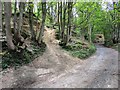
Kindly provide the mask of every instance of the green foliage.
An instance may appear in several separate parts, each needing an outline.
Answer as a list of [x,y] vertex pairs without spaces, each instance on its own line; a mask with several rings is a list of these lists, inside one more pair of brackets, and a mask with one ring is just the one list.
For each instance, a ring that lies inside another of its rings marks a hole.
[[119,51],[120,54],[120,43],[113,45],[112,48],[118,51]]
[[83,59],[87,58],[93,54],[93,52],[94,54],[96,50],[95,46],[91,45],[88,49],[81,49],[78,51],[73,51],[72,54],[73,56]]
[[96,48],[93,44],[91,44],[89,45],[88,43],[79,41],[80,42],[77,42],[73,44],[69,44],[66,46],[62,46],[65,50],[69,51],[74,57],[77,57],[83,59],[87,58],[93,54],[94,52],[95,54]]
[[105,40],[105,46],[111,46],[113,45],[113,41],[112,41],[114,37],[113,35],[116,33],[116,37],[118,32],[119,31],[116,32],[114,25],[116,25],[116,28],[119,28],[119,21],[120,23],[119,14],[120,14],[119,9],[120,2],[117,3],[113,6],[111,3],[111,8],[112,8],[114,9],[110,9],[104,8],[103,7],[104,4],[107,6],[107,3],[102,3],[92,2],[87,3],[85,2],[80,3],[82,2],[78,3],[76,3],[75,6],[77,13],[78,16],[76,17],[75,18],[73,22],[74,22],[74,24],[79,28],[76,28],[76,33],[81,34],[79,35],[83,35],[88,34],[89,30],[89,21],[92,27],[92,33],[91,37],[93,42],[95,38],[94,34],[100,34],[98,33],[104,34]]
[[109,47],[113,46],[113,41],[111,40],[108,41],[106,40],[104,45],[108,47]]
[[38,46],[38,44],[34,42],[32,43],[31,44],[32,48],[33,46],[33,52],[36,52],[34,53],[29,52],[27,49],[22,50],[22,52],[9,51],[5,54],[2,56],[2,69],[5,69],[11,67],[16,67],[14,68],[21,66],[30,62],[37,57],[39,56],[37,55],[42,55],[45,50],[46,45],[44,44],[46,43],[42,43],[41,46]]

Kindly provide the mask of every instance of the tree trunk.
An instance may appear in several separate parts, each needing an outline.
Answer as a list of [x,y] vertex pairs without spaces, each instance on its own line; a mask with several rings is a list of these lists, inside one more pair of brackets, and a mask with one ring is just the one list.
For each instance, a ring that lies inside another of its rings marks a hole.
[[72,6],[73,2],[70,2],[70,17],[69,30],[69,40],[71,37],[71,32],[72,20],[72,8],[73,4]]
[[[48,8],[47,8],[47,12],[49,16],[50,23],[53,23],[53,17],[52,18],[51,5],[50,6],[48,6]],[[52,4],[52,3],[51,3]]]
[[[117,33],[116,23],[114,21],[113,28],[113,42],[114,44],[117,43],[117,37],[118,31]],[[116,14],[115,7],[116,3],[114,1],[113,4],[114,10],[113,21],[117,20],[116,19]]]
[[66,44],[69,42],[71,33],[71,24],[72,12],[72,2],[68,2],[68,19],[67,32]]
[[14,17],[13,21],[14,25],[14,33],[15,39],[17,37],[16,33],[17,35],[17,17],[16,13],[17,9],[17,1],[15,0],[15,4],[14,11]]
[[57,3],[54,8],[54,12],[55,14],[54,19],[56,25],[57,22]]
[[39,24],[41,23],[37,22],[39,21],[40,11],[40,4],[41,6],[40,2],[38,6],[37,4],[37,18],[36,23],[37,21],[36,29],[36,40],[38,40],[39,32],[39,26],[40,28]]
[[[0,1],[0,39],[2,39],[2,7],[3,9],[2,4],[1,0]],[[2,51],[2,42],[0,40],[0,51]]]
[[15,46],[12,40],[13,38],[12,39],[11,26],[10,22],[11,20],[11,2],[4,2],[4,7],[5,17],[5,21],[6,33],[6,37],[7,41],[8,49],[13,50],[15,50]]
[[91,28],[92,30],[91,25],[89,21],[88,30],[89,40],[90,44],[92,42],[91,37],[91,32],[92,34],[91,30]]
[[17,38],[18,42],[24,42],[24,38],[21,36],[21,32],[23,24],[23,16],[24,6],[24,2],[20,2],[19,7],[20,11],[19,20],[17,33]]
[[35,34],[33,26],[33,5],[32,7],[33,3],[31,2],[29,2],[29,22],[31,35],[33,40],[37,40],[35,38]]
[[0,1],[0,34],[2,31],[2,4],[1,0]]
[[[117,22],[117,43],[120,43],[120,22]],[[117,12],[117,18],[115,19],[119,20],[120,16],[119,12],[118,14]],[[116,11],[117,10],[118,12],[119,8],[119,5],[118,3]]]
[[66,8],[67,10],[66,6],[66,2],[64,2],[64,9],[63,18],[63,22],[62,33],[62,37],[63,41],[65,41],[64,38],[65,40],[64,34],[65,30],[65,26],[66,16]]
[[120,43],[119,39],[120,37],[119,36],[120,32],[119,27],[120,23],[117,23],[117,28],[116,26],[117,32],[116,31],[117,39],[117,43]]
[[53,10],[53,6],[51,2],[50,9],[52,11],[50,11],[51,23],[55,22],[54,21],[53,22],[54,18],[53,12],[54,14]]
[[59,6],[60,6],[58,1],[58,27],[59,31],[58,29],[59,33],[58,31],[59,37],[60,40],[60,32],[61,34],[60,27],[60,13]]
[[60,3],[60,29],[61,33],[60,34],[60,38],[62,38],[63,29],[62,31],[63,27],[62,22],[62,0]]
[[39,38],[38,43],[40,44],[42,42],[42,38],[44,31],[45,22],[46,16],[46,10],[47,12],[46,5],[46,1],[42,1],[42,24],[40,30],[39,36],[38,40]]
[[69,31],[70,19],[70,2],[68,2],[68,18],[67,29],[67,33],[66,37],[67,35],[66,40],[66,45],[68,43],[69,39]]

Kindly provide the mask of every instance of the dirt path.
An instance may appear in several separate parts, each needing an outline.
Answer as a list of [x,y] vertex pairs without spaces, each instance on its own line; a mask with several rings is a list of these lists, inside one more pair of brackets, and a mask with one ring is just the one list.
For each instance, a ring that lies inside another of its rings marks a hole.
[[1,72],[2,74],[1,79],[2,77],[2,86],[0,87],[7,87],[5,88],[11,87],[15,87],[15,88],[19,87],[40,88],[66,88],[64,87],[73,88],[93,88],[97,87],[102,88],[113,88],[118,87],[118,52],[112,49],[103,47],[101,46],[97,46],[97,51],[93,56],[86,60],[81,60],[77,58],[75,58],[69,55],[68,52],[65,51],[60,48],[58,44],[60,42],[56,40],[55,39],[55,35],[54,30],[50,30],[46,28],[44,40],[45,41],[47,45],[47,49],[45,53],[41,56],[28,65],[22,67],[16,70],[12,69],[6,70],[8,71]]

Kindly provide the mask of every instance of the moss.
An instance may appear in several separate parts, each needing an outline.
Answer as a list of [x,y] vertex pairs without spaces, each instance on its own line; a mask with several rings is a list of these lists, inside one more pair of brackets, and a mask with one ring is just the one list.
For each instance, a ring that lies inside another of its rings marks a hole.
[[27,50],[25,49],[21,52],[17,52],[9,51],[5,54],[2,56],[2,69],[5,69],[11,67],[16,67],[14,68],[21,66],[25,64],[28,64],[29,63],[37,57],[39,56],[37,55],[42,55],[46,48],[46,47],[45,43],[43,43],[39,46],[37,43],[33,42],[32,41],[31,46],[33,47],[33,51],[35,53],[33,54]]

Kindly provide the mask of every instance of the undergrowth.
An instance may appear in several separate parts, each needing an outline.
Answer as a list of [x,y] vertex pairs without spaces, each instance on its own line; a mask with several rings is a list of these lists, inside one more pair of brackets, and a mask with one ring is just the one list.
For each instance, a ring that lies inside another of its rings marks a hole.
[[116,44],[111,47],[119,52],[120,52],[120,43]]
[[25,64],[28,64],[29,63],[37,57],[43,54],[44,50],[45,52],[46,45],[47,44],[43,43],[40,45],[36,44],[38,43],[33,42],[32,41],[31,46],[33,48],[33,52],[32,50],[33,53],[32,54],[31,52],[26,49],[25,49],[20,52],[11,51],[3,50],[7,52],[2,56],[2,68],[3,70],[10,67],[15,67],[13,68],[19,67]]
[[75,57],[77,57],[81,59],[85,59],[89,57],[93,54],[94,54],[96,50],[96,46],[95,48],[94,44],[90,44],[83,42],[77,42],[73,44],[69,44],[65,46],[63,46],[61,47],[70,52],[70,54],[71,54]]

